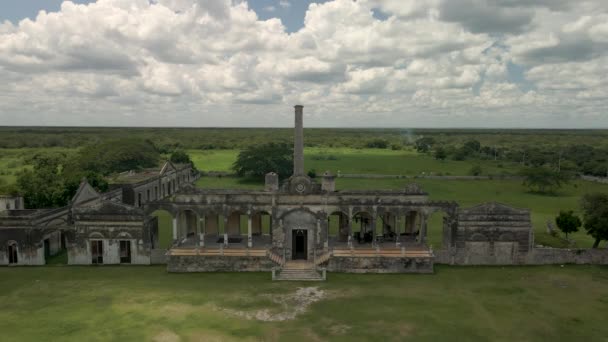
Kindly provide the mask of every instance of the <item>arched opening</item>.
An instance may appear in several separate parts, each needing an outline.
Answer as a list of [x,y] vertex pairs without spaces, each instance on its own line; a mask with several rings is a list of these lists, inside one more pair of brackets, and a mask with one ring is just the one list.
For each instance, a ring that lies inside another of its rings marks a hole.
[[419,212],[412,210],[410,210],[405,213],[404,218],[404,226],[403,230],[400,234],[400,239],[401,243],[406,245],[411,244],[415,244],[418,242],[420,231],[420,225],[421,221]]
[[351,225],[353,233],[353,239],[360,244],[372,243],[374,239],[375,223],[371,214],[367,212],[357,212],[353,217],[352,225]]
[[397,214],[390,212],[385,212],[378,215],[378,219],[376,221],[376,235],[378,243],[391,243],[393,244],[400,241],[400,234],[404,231],[403,226],[404,221],[405,221],[403,217]]
[[7,252],[8,264],[11,265],[17,265],[18,263],[18,250],[17,243],[15,242],[9,242],[7,246]]
[[185,246],[195,246],[197,242],[198,220],[198,215],[194,211],[189,209],[186,209],[179,212],[177,216],[177,239],[180,245]]
[[427,223],[427,228],[426,232],[427,234],[426,243],[434,249],[439,249],[443,247],[446,236],[446,231],[448,223],[448,215],[443,211],[436,211],[431,214],[428,218]]
[[202,225],[201,229],[204,237],[203,241],[201,242],[203,246],[208,247],[212,247],[218,244],[223,244],[224,224],[224,216],[217,213],[212,212],[210,213],[206,213],[203,217]]
[[[244,242],[244,236],[246,237],[248,233],[248,215],[241,211],[232,211],[228,216],[226,222],[225,232],[228,236],[228,243],[232,244],[236,244]],[[222,237],[222,242],[224,242]]]
[[348,215],[340,211],[336,211],[327,216],[328,237],[329,245],[334,246],[347,243],[349,234],[349,228]]
[[272,219],[271,214],[266,211],[259,211],[252,214],[252,234],[253,246],[267,246],[271,244],[272,224]]
[[152,213],[151,216],[155,216],[157,220],[155,226],[151,230],[152,249],[167,249],[171,247],[173,243],[173,215],[168,211],[160,209],[162,210],[157,210]]

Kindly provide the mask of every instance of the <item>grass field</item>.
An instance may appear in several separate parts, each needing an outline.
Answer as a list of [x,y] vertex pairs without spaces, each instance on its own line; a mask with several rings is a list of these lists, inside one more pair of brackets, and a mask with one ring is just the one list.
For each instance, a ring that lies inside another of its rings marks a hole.
[[167,341],[230,341],[234,340],[299,341],[353,341],[364,340],[387,341],[417,340],[468,341],[472,340],[533,341],[559,340],[570,341],[601,340],[608,336],[605,314],[608,310],[608,267],[568,266],[562,267],[436,267],[435,275],[371,275],[329,274],[329,281],[322,283],[271,282],[269,273],[235,273],[167,274],[163,267],[72,267],[0,268],[0,329],[3,341],[136,341],[144,340]]
[[[469,172],[474,165],[482,166],[483,174],[488,175],[517,174],[520,165],[506,162],[496,162],[488,160],[480,161],[439,161],[430,156],[421,154],[411,150],[369,149],[337,148],[305,148],[305,165],[307,171],[313,169],[320,174],[327,170],[331,171],[335,174],[339,171],[345,174],[372,174],[413,175],[430,174],[457,175],[469,175]],[[220,171],[229,172],[238,154],[239,150],[189,150],[188,152],[197,168],[203,171]]]

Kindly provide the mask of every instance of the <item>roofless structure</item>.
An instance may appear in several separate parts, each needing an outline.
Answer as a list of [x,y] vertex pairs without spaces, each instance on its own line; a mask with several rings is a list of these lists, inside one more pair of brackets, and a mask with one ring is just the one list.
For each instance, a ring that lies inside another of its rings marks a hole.
[[[168,162],[161,169],[119,175],[120,183],[110,192],[99,194],[84,180],[70,204],[62,208],[35,210],[23,209],[19,198],[4,199],[6,208],[0,208],[0,265],[44,265],[46,257],[67,248],[69,265],[105,264],[166,264],[168,272],[261,271],[272,272],[272,278],[280,280],[323,280],[328,272],[431,273],[435,263],[474,265],[494,265],[571,263],[593,263],[608,264],[608,255],[605,251],[535,248],[529,211],[495,203],[487,203],[463,210],[454,202],[429,200],[428,194],[414,183],[397,190],[336,190],[335,178],[329,171],[313,180],[304,173],[304,157],[303,105],[295,107],[294,168],[292,177],[281,181],[273,172],[266,174],[264,190],[201,189],[192,185],[199,175],[190,165],[175,165]],[[442,235],[440,248],[433,249],[428,242],[429,217],[436,212],[444,213],[441,231],[433,235]],[[161,249],[159,221],[155,214],[163,210],[170,218],[171,247]]]

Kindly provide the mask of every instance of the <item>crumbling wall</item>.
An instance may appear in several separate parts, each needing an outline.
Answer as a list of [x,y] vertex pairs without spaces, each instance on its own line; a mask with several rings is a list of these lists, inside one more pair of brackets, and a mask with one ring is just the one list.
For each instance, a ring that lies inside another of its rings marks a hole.
[[197,256],[169,256],[167,262],[167,271],[170,272],[270,272],[275,265],[269,258],[265,257],[243,256],[244,257],[226,256],[207,256],[203,257]]
[[433,273],[433,258],[415,258],[373,257],[331,257],[326,267],[328,271],[333,272],[356,273]]

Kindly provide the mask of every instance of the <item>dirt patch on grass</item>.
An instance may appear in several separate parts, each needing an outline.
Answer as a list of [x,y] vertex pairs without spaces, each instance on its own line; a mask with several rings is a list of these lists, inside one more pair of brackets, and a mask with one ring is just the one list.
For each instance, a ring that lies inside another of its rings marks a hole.
[[268,297],[272,302],[279,305],[278,310],[264,309],[249,311],[242,311],[230,309],[222,309],[222,311],[228,314],[252,320],[271,322],[293,320],[300,314],[304,313],[310,305],[323,299],[329,296],[327,292],[316,287],[298,288],[294,293],[286,294],[263,294],[262,296]]
[[153,339],[154,342],[177,342],[181,341],[181,339],[178,335],[171,331],[165,330],[156,335]]
[[329,330],[331,335],[343,335],[347,333],[352,327],[348,325],[342,324],[332,326]]

